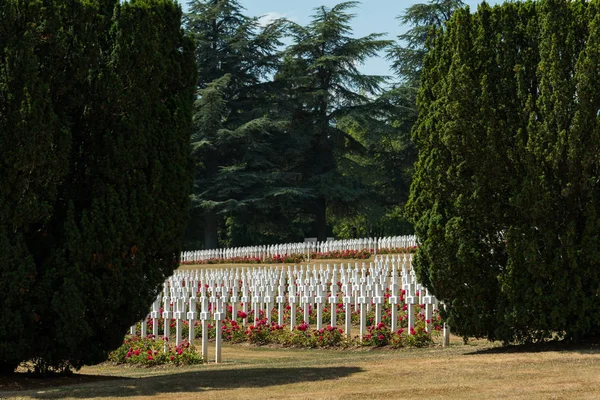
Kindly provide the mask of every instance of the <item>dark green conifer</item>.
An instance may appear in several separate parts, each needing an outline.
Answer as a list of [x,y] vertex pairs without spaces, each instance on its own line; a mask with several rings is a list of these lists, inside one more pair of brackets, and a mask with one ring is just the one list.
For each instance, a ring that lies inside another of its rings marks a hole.
[[344,118],[368,118],[370,113],[377,112],[373,99],[380,91],[386,77],[361,74],[358,68],[365,61],[390,45],[389,41],[381,39],[382,34],[372,34],[359,38],[352,37],[350,23],[354,16],[349,11],[359,3],[352,1],[338,4],[330,9],[326,7],[317,8],[311,22],[306,26],[290,23],[293,42],[285,51],[283,64],[276,77],[285,87],[282,100],[291,121],[291,134],[303,138],[304,147],[301,165],[297,169],[302,175],[302,187],[310,192],[312,200],[305,202],[305,209],[314,216],[315,224],[314,232],[319,240],[325,240],[328,235],[327,211],[334,212],[336,207],[343,207],[360,199],[366,189],[356,176],[342,174],[337,163],[350,152],[364,152],[364,146],[336,124]]
[[192,42],[182,34],[180,6],[170,0],[139,0],[124,4],[117,1],[50,1],[10,0],[0,3],[0,39],[0,227],[0,306],[3,323],[0,328],[0,370],[10,372],[20,361],[33,360],[39,373],[78,367],[104,361],[109,351],[119,346],[128,326],[144,317],[163,280],[177,267],[189,202],[191,184],[190,139],[195,73]]
[[[277,49],[283,25],[281,21],[273,21],[261,27],[259,18],[244,16],[242,6],[235,0],[192,1],[186,19],[187,30],[197,40],[196,58],[198,66],[198,95],[195,111],[195,127],[192,139],[195,157],[198,162],[192,212],[195,218],[192,224],[202,226],[205,248],[218,248],[220,235],[222,244],[238,245],[242,242],[252,244],[263,242],[260,236],[252,233],[262,220],[268,219],[286,209],[292,197],[298,202],[304,194],[297,187],[296,176],[289,170],[297,158],[298,147],[295,138],[287,133],[287,124],[274,115],[275,90],[270,79],[280,60]],[[227,225],[235,231],[243,219],[250,237],[242,238],[227,232]],[[251,237],[257,241],[249,243]]]
[[422,74],[422,86],[418,97],[419,117],[412,136],[419,150],[409,205],[421,243],[417,256],[417,270],[421,279],[447,305],[446,314],[451,325],[459,334],[512,342],[540,341],[556,336],[576,340],[597,335],[600,324],[599,303],[600,273],[598,251],[598,177],[600,172],[598,131],[599,127],[600,92],[594,82],[600,70],[598,62],[598,2],[547,1],[503,4],[492,8],[484,3],[473,16],[467,10],[458,12],[449,22],[447,30],[433,40]]

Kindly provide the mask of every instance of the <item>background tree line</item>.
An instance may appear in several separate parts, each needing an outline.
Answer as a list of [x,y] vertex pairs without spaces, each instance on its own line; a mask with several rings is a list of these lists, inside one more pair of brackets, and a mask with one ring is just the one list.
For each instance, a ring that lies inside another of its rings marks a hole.
[[[192,249],[297,241],[309,236],[324,240],[327,236],[349,237],[413,233],[404,215],[403,206],[407,199],[416,152],[410,138],[410,131],[417,117],[415,101],[426,42],[432,27],[439,27],[462,5],[462,1],[436,0],[412,6],[400,20],[412,28],[396,42],[381,39],[383,34],[375,33],[357,39],[352,33],[353,8],[359,3],[352,1],[315,9],[310,24],[303,26],[282,19],[261,25],[259,18],[247,16],[237,0],[194,0],[189,3],[189,12],[185,17],[185,30],[195,39],[198,75],[192,144],[196,175],[185,248]],[[386,55],[397,75],[393,78],[361,74],[359,67],[367,58]]]

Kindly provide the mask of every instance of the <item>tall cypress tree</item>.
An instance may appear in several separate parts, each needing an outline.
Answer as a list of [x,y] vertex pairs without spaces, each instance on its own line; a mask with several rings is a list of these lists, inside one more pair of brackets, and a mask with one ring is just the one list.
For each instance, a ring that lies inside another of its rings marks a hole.
[[545,340],[556,335],[576,340],[595,335],[600,324],[598,309],[600,278],[598,267],[598,189],[595,183],[600,172],[598,140],[600,97],[594,81],[600,68],[597,62],[599,2],[568,2],[548,0],[534,3],[511,3],[491,8],[483,3],[474,16],[465,11],[458,12],[449,23],[447,31],[433,41],[431,54],[426,58],[419,98],[419,117],[413,137],[420,151],[409,204],[421,243],[417,256],[417,272],[429,288],[446,303],[448,320],[459,334],[522,342]]
[[305,208],[314,216],[315,224],[314,232],[319,240],[325,240],[328,235],[327,220],[327,211],[333,207],[357,201],[365,190],[355,177],[341,174],[338,167],[338,160],[350,151],[365,151],[360,143],[337,126],[335,121],[351,117],[362,118],[374,111],[374,103],[372,99],[380,90],[384,77],[361,74],[357,67],[370,57],[376,56],[377,52],[389,46],[390,42],[381,39],[382,34],[373,34],[360,38],[352,38],[350,23],[354,16],[348,11],[357,6],[358,2],[351,1],[338,4],[330,9],[326,7],[317,8],[311,22],[306,26],[290,23],[290,29],[293,41],[284,54],[284,63],[275,78],[285,86],[281,103],[285,104],[291,123],[291,134],[302,138],[305,148],[298,171],[302,173],[302,186],[311,192],[312,200],[305,202]]
[[50,77],[49,70],[56,66],[49,62],[46,70],[40,68],[40,58],[36,53],[41,50],[47,54],[51,53],[47,44],[50,33],[32,29],[46,22],[51,28],[57,25],[55,18],[47,18],[42,2],[11,1],[0,3],[1,22],[0,39],[2,45],[0,49],[0,250],[0,286],[2,293],[0,297],[1,316],[4,322],[0,326],[0,373],[12,372],[20,361],[31,358],[36,354],[31,345],[35,338],[33,328],[37,314],[32,313],[36,305],[36,261],[26,242],[32,228],[47,221],[52,211],[52,204],[57,198],[57,188],[67,172],[70,132],[62,127],[60,117],[51,107]]
[[120,345],[127,327],[145,315],[162,282],[178,264],[191,187],[189,147],[195,73],[192,42],[182,34],[180,6],[169,0],[143,0],[121,4],[116,1],[34,1],[10,0],[0,4],[2,43],[0,62],[0,247],[0,306],[4,323],[0,328],[0,368],[4,373],[13,370],[21,361],[32,360],[40,373],[105,361],[108,352]]

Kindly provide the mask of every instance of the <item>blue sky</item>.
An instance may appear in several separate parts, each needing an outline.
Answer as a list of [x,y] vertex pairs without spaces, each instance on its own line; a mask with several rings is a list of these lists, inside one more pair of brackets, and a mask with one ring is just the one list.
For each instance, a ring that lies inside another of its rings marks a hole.
[[[355,36],[362,36],[372,33],[387,33],[387,39],[396,39],[397,35],[404,32],[407,28],[400,26],[396,17],[404,13],[407,8],[416,3],[424,3],[428,0],[363,0],[359,6],[354,10],[356,16],[352,23]],[[264,16],[268,18],[284,17],[305,26],[309,21],[314,9],[322,5],[331,7],[343,1],[341,0],[305,0],[301,1],[281,0],[239,0],[246,9],[246,16]],[[384,75],[391,75],[389,68],[389,62],[382,58],[374,58],[365,63],[361,69],[365,74]],[[474,10],[482,0],[462,0]],[[488,5],[500,4],[503,0],[488,0]],[[183,6],[184,12],[187,11],[187,0],[178,0]]]

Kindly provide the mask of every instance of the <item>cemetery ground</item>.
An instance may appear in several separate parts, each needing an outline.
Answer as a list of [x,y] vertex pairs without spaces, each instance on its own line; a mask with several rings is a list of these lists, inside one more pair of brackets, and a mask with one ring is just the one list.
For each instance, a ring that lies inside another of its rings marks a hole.
[[158,399],[366,399],[471,399],[494,398],[543,399],[600,399],[600,346],[592,344],[576,347],[553,344],[541,346],[499,348],[499,344],[480,340],[471,340],[466,346],[460,337],[452,337],[450,347],[410,348],[392,350],[385,348],[346,350],[308,349],[287,349],[241,345],[223,345],[223,364],[209,364],[181,367],[172,366],[151,368],[115,366],[109,363],[83,368],[73,376],[44,379],[29,378],[22,374],[15,377],[0,379],[0,398],[47,399],[104,399],[116,397]]
[[[450,346],[442,349],[439,335],[432,347],[391,349],[387,347],[336,349],[303,349],[223,343],[222,364],[214,364],[214,340],[210,342],[208,363],[199,365],[143,367],[114,364],[110,362],[83,368],[71,376],[36,379],[23,372],[11,377],[0,377],[0,398],[35,399],[98,399],[121,398],[142,399],[373,399],[471,399],[494,398],[539,399],[600,399],[600,343],[572,346],[556,343],[542,345],[503,347],[498,343],[471,339],[466,345],[460,337],[452,336]],[[317,260],[318,263],[351,262],[356,260]],[[222,264],[205,266],[209,268],[242,267]],[[200,351],[200,339],[195,339],[196,350]],[[182,266],[182,270],[199,266]]]

